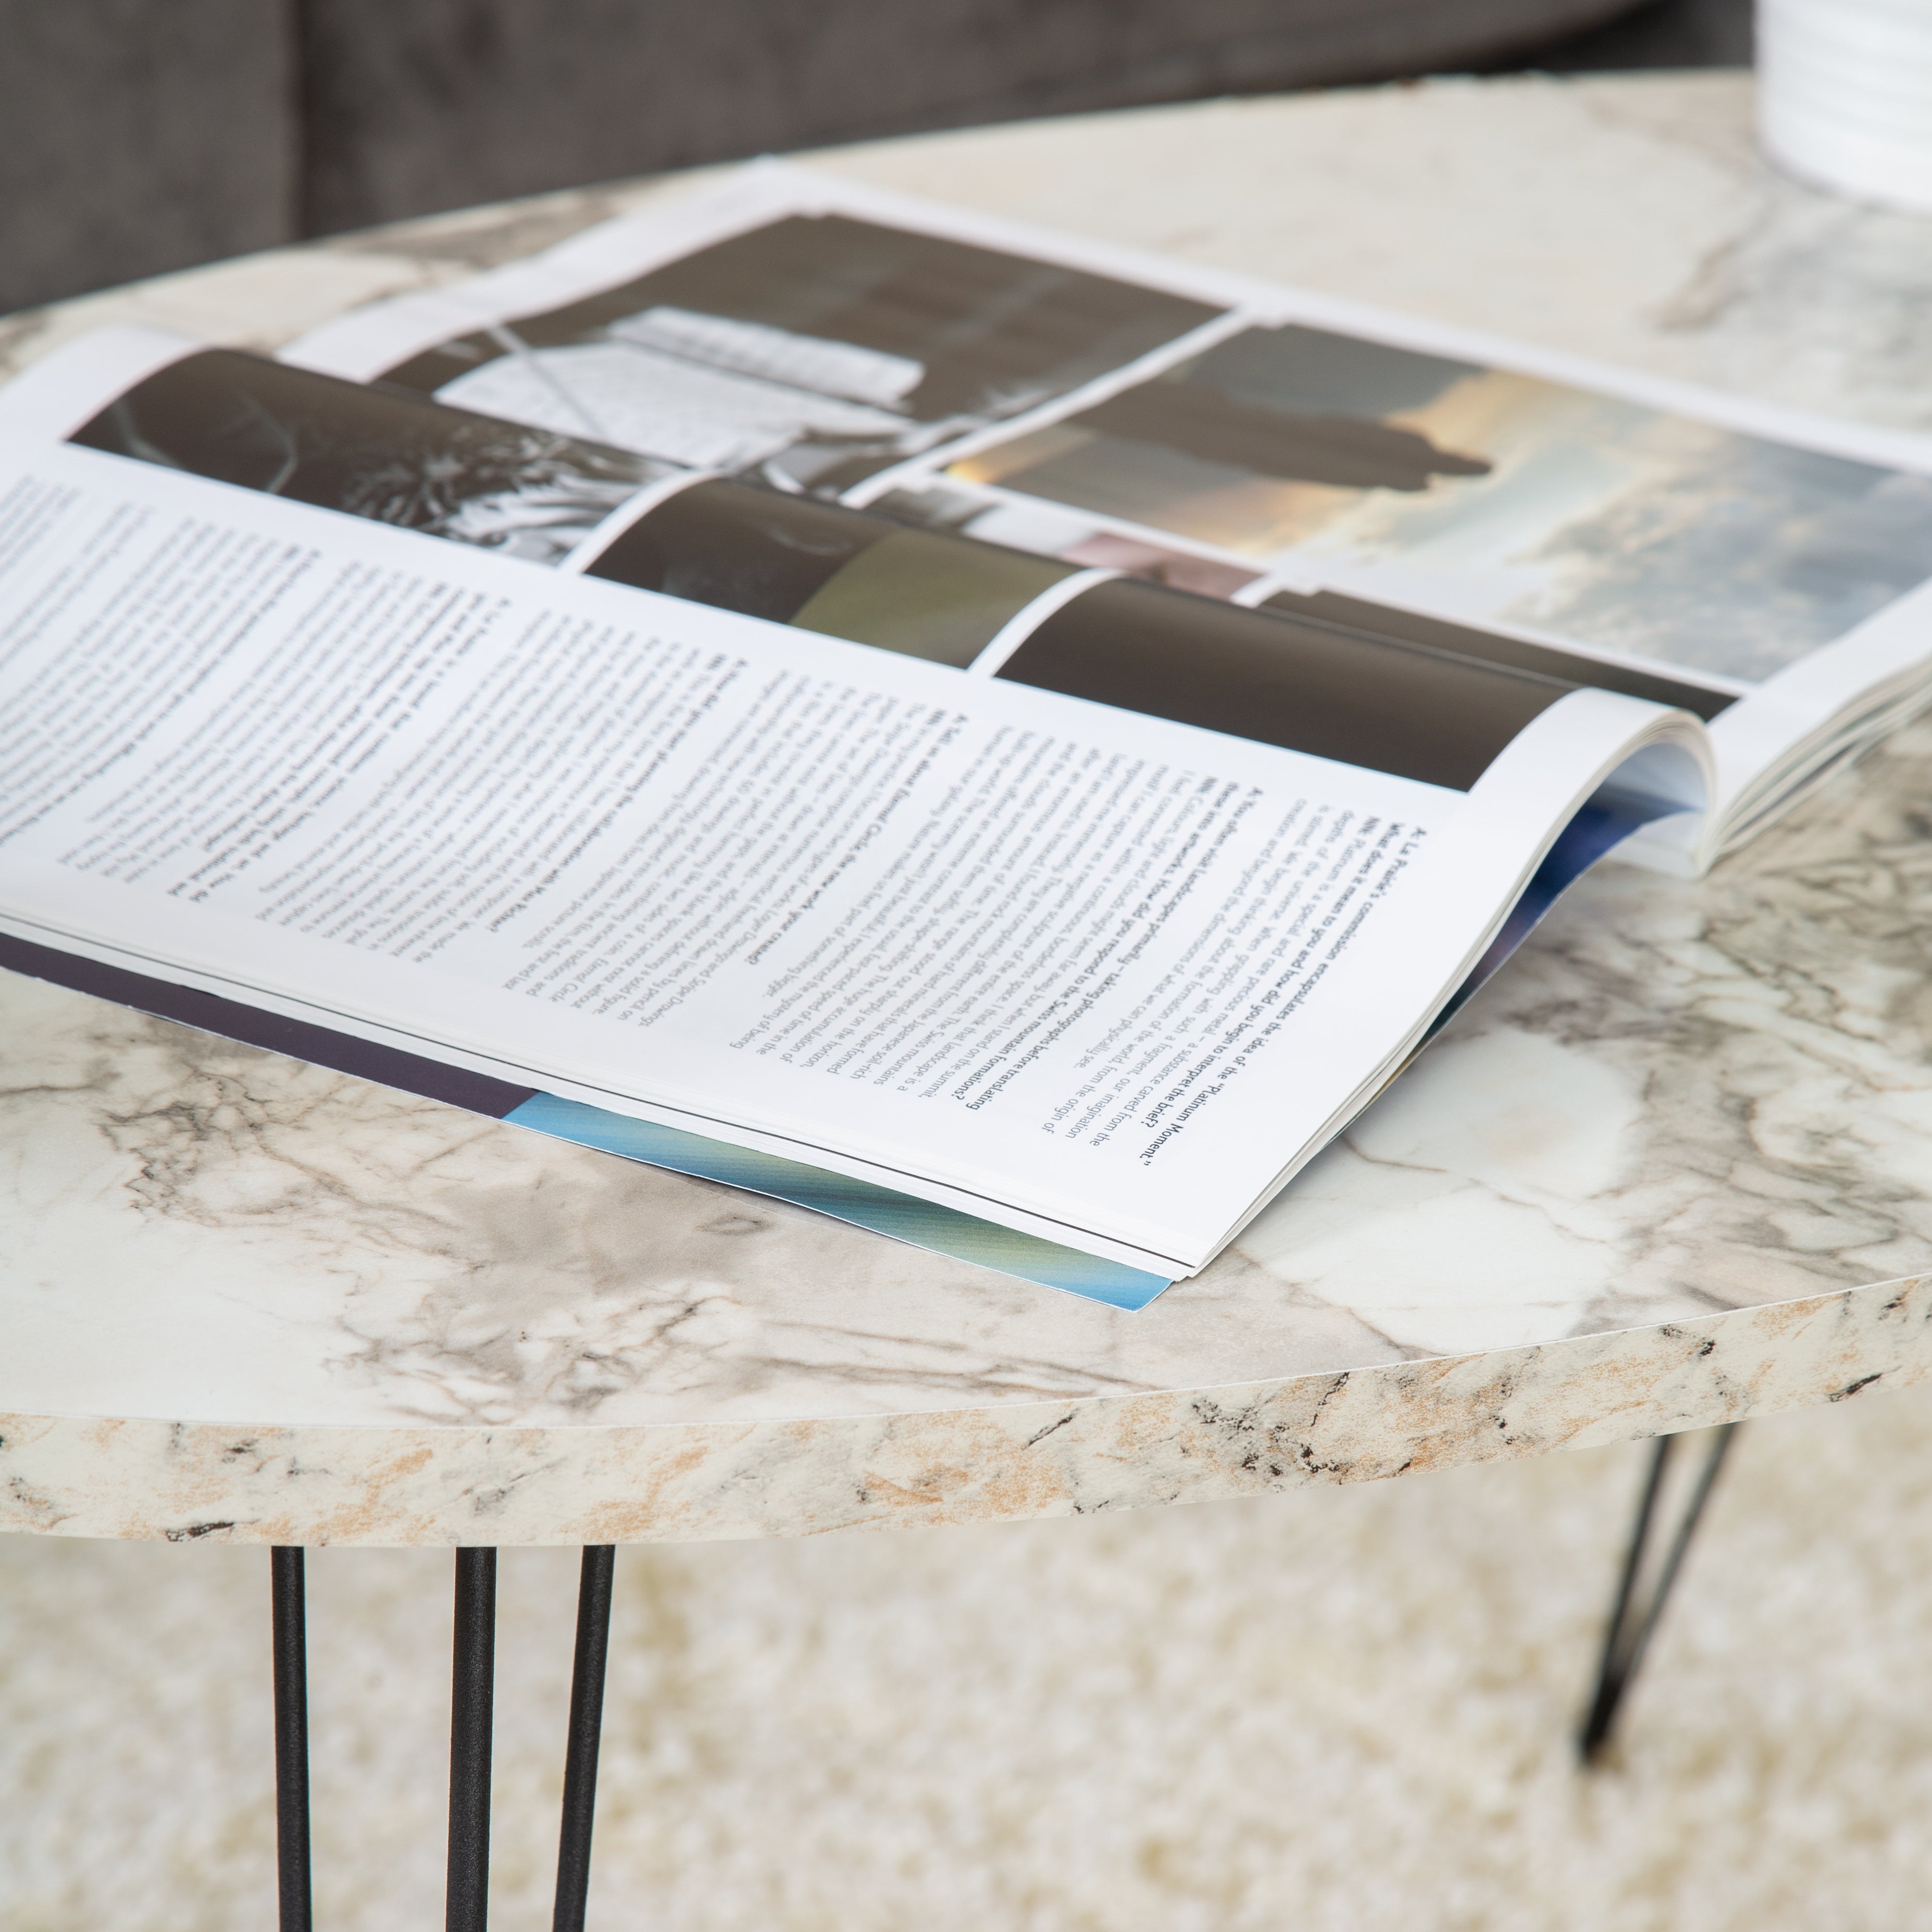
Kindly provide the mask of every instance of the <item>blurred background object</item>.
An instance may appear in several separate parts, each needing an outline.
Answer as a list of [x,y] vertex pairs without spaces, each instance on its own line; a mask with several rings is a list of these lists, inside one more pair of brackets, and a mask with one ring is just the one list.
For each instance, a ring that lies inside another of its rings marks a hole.
[[1,0],[0,203],[8,211],[0,272],[0,312],[288,241],[583,182],[879,135],[1221,94],[1351,84],[1439,72],[1738,64],[1750,60],[1750,0],[711,0],[704,5],[628,0]]
[[265,0],[178,0],[161,7],[145,0],[0,0],[0,207],[5,210],[0,256],[0,311],[292,238],[300,166],[292,46],[283,15]]
[[1760,28],[1765,52],[1760,110],[1762,137],[1772,157],[1801,178],[1864,199],[1908,209],[1932,212],[1932,0],[1761,0]]

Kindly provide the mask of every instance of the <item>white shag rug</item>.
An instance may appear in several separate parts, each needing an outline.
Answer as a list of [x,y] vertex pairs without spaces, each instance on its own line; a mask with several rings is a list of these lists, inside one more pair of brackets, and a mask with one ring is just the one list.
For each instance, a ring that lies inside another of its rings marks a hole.
[[[1901,1928],[1932,1911],[1932,1392],[1877,1394],[1743,1432],[1606,1769],[1580,1775],[1570,1744],[1645,1454],[1631,1448],[1246,1503],[1022,1526],[622,1552],[591,1898],[592,1927],[686,1932],[1654,1932]],[[267,1556],[259,1550],[0,1539],[0,1925],[14,1932],[258,1932],[274,1924]],[[326,1932],[417,1932],[441,1923],[451,1564],[446,1552],[322,1551],[309,1558],[317,1924]],[[506,1552],[501,1562],[493,1928],[547,1928],[577,1577],[572,1552]]]

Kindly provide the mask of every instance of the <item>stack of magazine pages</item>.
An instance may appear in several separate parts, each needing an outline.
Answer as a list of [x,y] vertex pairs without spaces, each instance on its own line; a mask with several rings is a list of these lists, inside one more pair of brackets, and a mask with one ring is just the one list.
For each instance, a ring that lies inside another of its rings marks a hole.
[[1130,1307],[1202,1266],[1395,1075],[1574,878],[1604,853],[1694,876],[1932,698],[1932,445],[1692,392],[1247,280],[1061,239],[768,165],[480,279],[356,312],[270,359],[138,329],[70,343],[0,392],[0,964],[585,1144],[801,1203],[931,1249]]

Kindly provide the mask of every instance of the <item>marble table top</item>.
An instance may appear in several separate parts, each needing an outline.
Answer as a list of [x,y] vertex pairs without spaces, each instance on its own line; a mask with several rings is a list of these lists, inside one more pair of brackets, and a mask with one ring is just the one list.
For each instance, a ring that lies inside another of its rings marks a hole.
[[[1932,725],[1918,726],[1702,883],[1600,868],[1397,1085],[1206,1272],[1130,1314],[902,1247],[795,1209],[636,1166],[0,973],[0,1528],[74,1534],[310,1542],[503,1544],[701,1538],[1035,1516],[1246,1493],[1606,1442],[1828,1400],[1932,1373]],[[1832,201],[1768,173],[1755,156],[1742,76],[1475,81],[1174,107],[877,143],[812,158],[835,172],[1892,425],[1932,428],[1932,223]],[[485,209],[216,266],[0,321],[0,367],[17,368],[86,326],[139,319],[268,347],[364,298],[450,280],[708,177],[693,175]]]

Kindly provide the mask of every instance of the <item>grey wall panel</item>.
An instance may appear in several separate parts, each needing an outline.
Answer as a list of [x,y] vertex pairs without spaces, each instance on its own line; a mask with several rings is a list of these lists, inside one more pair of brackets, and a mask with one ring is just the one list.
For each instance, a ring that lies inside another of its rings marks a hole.
[[684,164],[878,134],[1234,91],[1333,82],[1488,63],[1630,11],[1634,0],[300,0],[305,132],[304,222],[320,233],[505,196]]
[[288,240],[298,231],[292,17],[281,0],[0,0],[0,311]]

